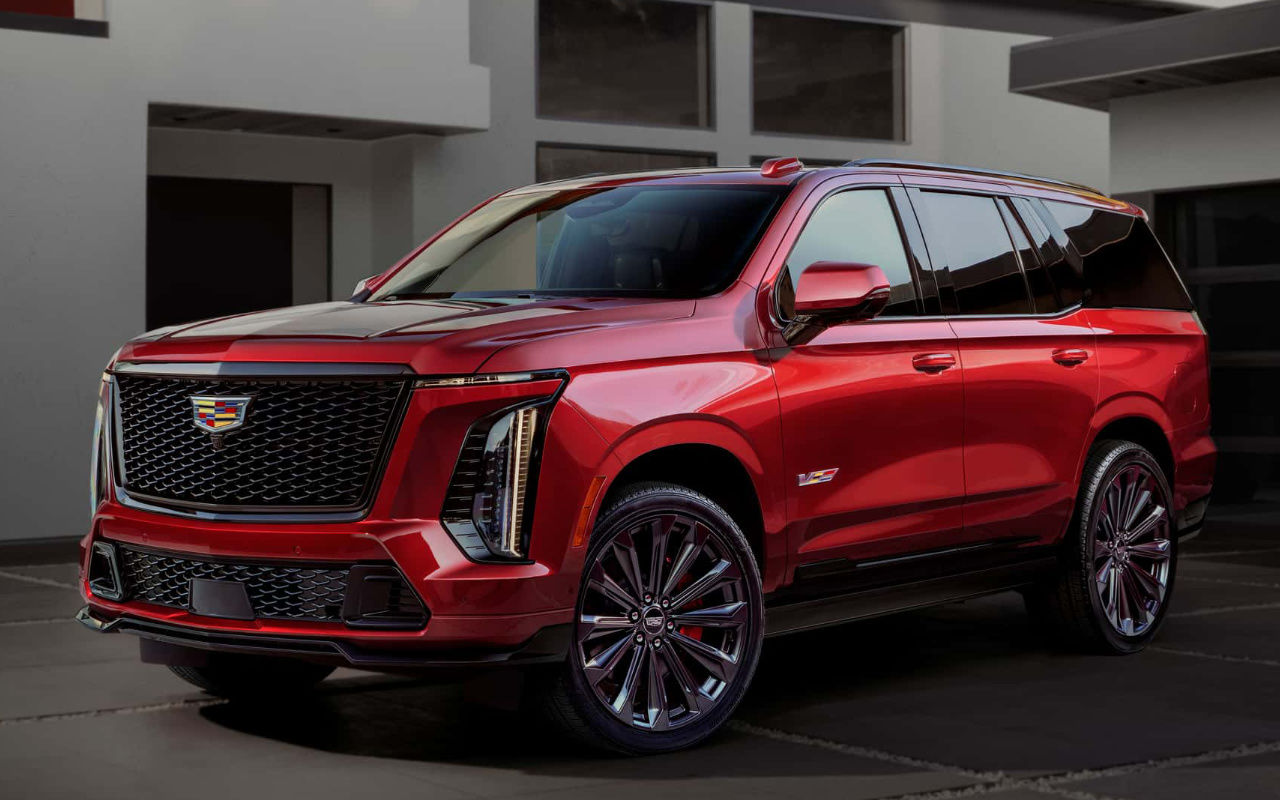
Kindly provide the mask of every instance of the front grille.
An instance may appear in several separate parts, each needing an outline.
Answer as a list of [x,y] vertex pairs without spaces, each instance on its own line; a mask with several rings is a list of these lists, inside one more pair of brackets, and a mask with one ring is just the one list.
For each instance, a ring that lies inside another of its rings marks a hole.
[[[233,563],[207,560],[118,546],[124,599],[191,611],[191,580],[199,578],[240,582],[244,585],[256,618],[341,622],[353,569],[353,565],[293,565],[286,563]],[[377,608],[356,608],[357,612],[369,618],[420,624],[425,618],[425,612],[415,593],[393,567],[360,567],[366,571],[374,570],[391,583]],[[362,591],[363,581],[358,579],[356,591]],[[363,621],[347,619],[357,625]]]
[[[401,412],[406,383],[392,380],[219,379],[116,375],[124,488],[132,495],[170,505],[251,511],[356,509],[367,503],[377,478],[377,471]],[[192,395],[251,397],[242,427],[214,434],[194,426]]]

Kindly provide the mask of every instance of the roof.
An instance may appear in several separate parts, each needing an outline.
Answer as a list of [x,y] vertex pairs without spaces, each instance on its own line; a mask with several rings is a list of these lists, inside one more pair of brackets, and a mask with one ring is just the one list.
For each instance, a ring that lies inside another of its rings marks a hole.
[[1013,47],[1011,56],[1010,89],[1014,92],[1106,111],[1112,99],[1177,89],[1280,76],[1280,0],[1266,0],[1256,3],[1199,12],[1065,36]]
[[529,185],[512,190],[506,194],[519,194],[549,190],[566,191],[601,188],[636,183],[675,185],[789,185],[806,176],[832,177],[840,174],[881,173],[950,179],[1015,187],[1046,198],[1071,199],[1084,203],[1140,215],[1145,212],[1129,203],[1111,198],[1095,188],[1057,179],[978,167],[895,159],[862,159],[834,167],[804,167],[773,177],[765,177],[760,168],[742,167],[673,169],[614,174],[595,174]]

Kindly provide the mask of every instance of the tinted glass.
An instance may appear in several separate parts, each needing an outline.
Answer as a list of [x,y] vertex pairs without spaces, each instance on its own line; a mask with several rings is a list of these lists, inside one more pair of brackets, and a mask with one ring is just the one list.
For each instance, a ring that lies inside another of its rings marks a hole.
[[372,299],[379,300],[465,296],[558,295],[597,296],[700,296],[725,288],[737,275],[787,189],[783,187],[622,187],[585,191],[546,191],[504,196],[490,202],[456,224],[405,265]]
[[998,205],[1018,256],[1029,287],[1031,291],[1034,310],[1038,313],[1055,313],[1059,308],[1054,288],[1033,247],[1024,229],[1009,205],[1004,201],[999,201]]
[[1190,300],[1148,226],[1141,218],[1064,202],[1046,201],[1045,205],[1066,234],[1083,261],[1085,282],[1090,290],[1089,305],[1095,307],[1114,307],[1191,309]]
[[604,149],[570,146],[540,144],[537,148],[536,177],[538,181],[557,180],[591,174],[604,174],[715,166],[715,157],[709,154]]
[[753,14],[753,68],[754,130],[766,132],[893,140],[903,139],[903,31],[901,27],[758,11]]
[[1027,288],[1011,241],[995,199],[982,196],[925,191],[918,194],[924,206],[924,225],[927,243],[936,269],[943,264],[949,270],[960,314],[1024,314],[1032,311]]
[[1035,210],[1031,201],[1024,198],[1014,198],[1013,205],[1031,238],[1040,262],[1055,293],[1056,309],[1042,308],[1037,300],[1037,312],[1049,310],[1059,311],[1079,305],[1083,299],[1083,286],[1082,265],[1077,255],[1068,252],[1068,240],[1065,234],[1059,231],[1060,242],[1046,225],[1039,212]]
[[790,318],[794,310],[793,289],[804,269],[815,262],[824,261],[869,264],[881,267],[891,285],[890,301],[881,316],[913,315],[918,313],[917,295],[896,216],[885,191],[876,189],[843,192],[826,199],[811,215],[787,259],[787,280],[779,291],[783,317]]
[[703,127],[711,126],[709,6],[653,0],[605,3],[600,0],[540,0],[538,7],[538,115],[544,117],[596,121]]

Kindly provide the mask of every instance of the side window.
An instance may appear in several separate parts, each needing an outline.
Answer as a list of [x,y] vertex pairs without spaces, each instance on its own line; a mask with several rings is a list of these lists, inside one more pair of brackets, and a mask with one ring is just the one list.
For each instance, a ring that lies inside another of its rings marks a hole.
[[1090,291],[1088,304],[1093,307],[1123,307],[1191,310],[1192,304],[1181,282],[1150,229],[1141,218],[1066,202],[1046,201],[1044,204],[1067,235],[1082,259],[1085,284]]
[[1006,201],[999,201],[998,205],[1010,236],[1012,240],[1031,292],[1035,313],[1053,313],[1060,310],[1054,287],[1034,250],[1025,230]]
[[[1057,303],[1056,312],[1078,305],[1082,302],[1084,285],[1078,255],[1067,251],[1068,240],[1064,234],[1059,234],[1062,238],[1061,244],[1049,229],[1040,215],[1034,208],[1032,202],[1025,198],[1014,198],[1013,204],[1032,239],[1042,265],[1056,293]],[[1039,305],[1037,300],[1037,311],[1045,311]]]
[[993,197],[929,191],[923,191],[918,194],[924,207],[923,223],[927,244],[933,257],[935,271],[942,265],[948,270],[955,289],[959,314],[968,315],[994,314],[1027,314],[1032,310],[1025,280],[996,201]]
[[842,192],[825,199],[810,217],[790,253],[786,263],[786,274],[779,288],[780,310],[785,319],[794,314],[794,289],[800,276],[809,265],[821,261],[833,261],[872,264],[882,269],[891,284],[890,302],[881,316],[915,315],[919,313],[916,290],[897,219],[886,192],[880,189],[862,189]]

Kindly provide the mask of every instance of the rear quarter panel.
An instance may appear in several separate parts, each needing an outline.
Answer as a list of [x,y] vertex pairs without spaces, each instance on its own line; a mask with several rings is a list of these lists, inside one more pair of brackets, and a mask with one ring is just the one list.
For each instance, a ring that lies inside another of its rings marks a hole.
[[1210,411],[1209,407],[1207,341],[1193,315],[1189,312],[1136,309],[1088,309],[1088,315],[1097,335],[1098,360],[1101,371],[1099,401],[1089,442],[1110,423],[1126,417],[1145,417],[1159,424],[1170,444],[1174,460],[1173,491],[1176,511],[1209,493],[1217,454],[1209,435]]

